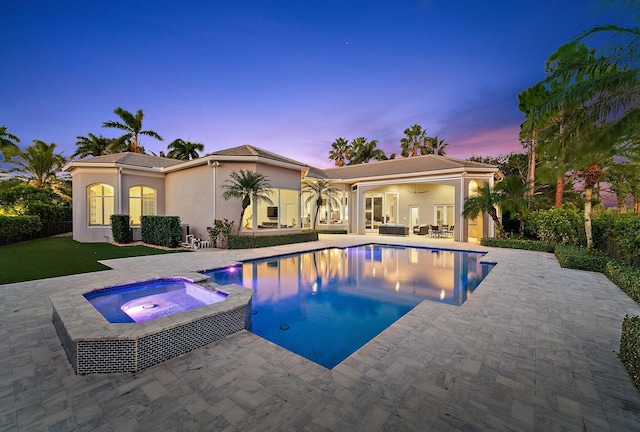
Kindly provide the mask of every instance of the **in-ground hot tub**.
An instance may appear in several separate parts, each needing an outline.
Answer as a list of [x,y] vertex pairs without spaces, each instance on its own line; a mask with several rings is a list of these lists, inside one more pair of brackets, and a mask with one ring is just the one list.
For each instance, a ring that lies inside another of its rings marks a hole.
[[[109,287],[103,287],[91,290],[83,289],[72,290],[50,297],[53,309],[53,323],[70,361],[78,374],[132,372],[141,370],[205,345],[248,327],[251,319],[251,298],[254,291],[238,285],[226,285],[223,292],[214,284],[208,282],[195,284],[193,280],[184,278],[162,278]],[[122,322],[112,322],[94,307],[86,297],[119,303],[119,309],[126,305],[129,312],[120,311],[127,318]],[[148,296],[139,296],[135,299],[127,297],[142,286],[151,287]],[[168,311],[175,308],[175,303],[185,303],[190,303],[184,311]],[[184,287],[162,291],[167,286],[177,285]]]

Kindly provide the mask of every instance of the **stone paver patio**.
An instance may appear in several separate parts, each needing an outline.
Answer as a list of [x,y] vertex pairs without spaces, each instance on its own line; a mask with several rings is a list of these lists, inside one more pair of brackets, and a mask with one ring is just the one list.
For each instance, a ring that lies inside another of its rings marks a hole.
[[[105,261],[113,270],[0,286],[0,430],[72,431],[77,430],[132,431],[136,430],[291,431],[455,431],[494,430],[543,431],[553,430],[640,431],[640,396],[617,357],[621,323],[625,314],[640,315],[640,308],[602,274],[562,269],[552,254],[490,248],[421,237],[321,236],[320,242],[244,251],[200,250],[196,252]],[[489,251],[485,259],[498,264],[462,307],[424,302],[331,371],[245,331],[134,374],[75,375],[52,325],[49,295],[71,288],[100,286],[165,275],[176,276],[235,263],[239,260],[329,246],[360,244],[371,241]]]

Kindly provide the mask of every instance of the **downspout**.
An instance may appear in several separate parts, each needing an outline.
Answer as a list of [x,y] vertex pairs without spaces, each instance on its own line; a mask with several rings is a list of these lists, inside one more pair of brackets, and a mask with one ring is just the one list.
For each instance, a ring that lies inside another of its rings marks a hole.
[[[459,226],[457,238],[458,242],[468,241],[468,220],[465,219],[463,215],[464,204],[465,202],[465,197],[468,192],[468,188],[465,188],[465,177],[467,173],[465,170],[461,175],[460,192],[459,215]],[[467,235],[465,239],[465,231]]]
[[122,178],[122,172],[123,168],[121,167],[119,168],[118,169],[117,184],[118,198],[118,209],[117,213],[122,215],[122,196],[123,194],[121,189],[122,185],[121,176]]
[[211,161],[211,159],[208,163],[213,169],[213,220],[217,219],[217,167],[221,165],[219,161]]

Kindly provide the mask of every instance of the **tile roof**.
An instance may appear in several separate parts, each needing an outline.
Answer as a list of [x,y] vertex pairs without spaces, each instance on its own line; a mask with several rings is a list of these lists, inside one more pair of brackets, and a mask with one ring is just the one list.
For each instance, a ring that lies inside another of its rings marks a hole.
[[498,170],[496,166],[438,155],[426,155],[414,157],[397,159],[354,165],[324,169],[323,171],[326,177],[334,179],[351,179],[378,176],[386,176],[393,175],[457,169],[476,168],[491,170],[491,169]]

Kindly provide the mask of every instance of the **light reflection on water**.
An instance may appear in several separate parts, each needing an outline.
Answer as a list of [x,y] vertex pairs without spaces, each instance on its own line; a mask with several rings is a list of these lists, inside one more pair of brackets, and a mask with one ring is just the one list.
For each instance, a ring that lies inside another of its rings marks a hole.
[[[491,269],[490,265],[480,263],[481,253],[373,245],[342,249],[336,248],[247,262],[240,266],[206,272],[216,284],[236,283],[254,289],[252,332],[331,369],[422,301],[429,300],[454,305],[461,305]],[[287,326],[288,330],[281,330],[280,326]]]

